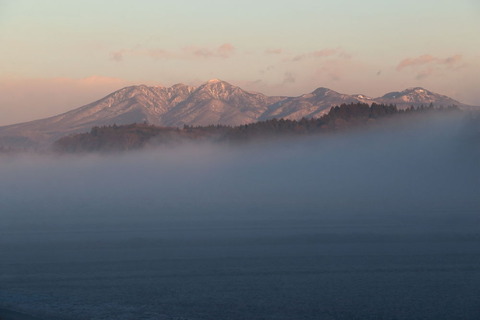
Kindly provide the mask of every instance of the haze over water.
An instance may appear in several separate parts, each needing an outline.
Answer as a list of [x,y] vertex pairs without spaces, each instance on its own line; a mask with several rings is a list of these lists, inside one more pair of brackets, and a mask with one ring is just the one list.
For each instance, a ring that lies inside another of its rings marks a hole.
[[0,157],[0,307],[14,309],[46,319],[474,319],[480,316],[480,203],[478,126],[465,120],[462,115],[396,122],[338,134],[263,142],[238,146],[217,144],[183,145],[123,154],[72,156],[28,155]]

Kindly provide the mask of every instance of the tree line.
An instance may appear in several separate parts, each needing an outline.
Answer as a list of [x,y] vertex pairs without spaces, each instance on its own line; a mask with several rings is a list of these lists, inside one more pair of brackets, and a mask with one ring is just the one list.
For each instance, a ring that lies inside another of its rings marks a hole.
[[443,112],[460,110],[455,106],[435,108],[432,104],[428,106],[412,107],[405,109],[398,109],[395,105],[355,103],[350,103],[332,107],[326,115],[316,118],[303,118],[299,120],[274,119],[236,126],[217,125],[199,126],[193,126],[185,125],[181,128],[156,126],[146,123],[137,123],[126,125],[95,126],[88,133],[74,134],[61,138],[53,144],[56,151],[72,153],[77,152],[92,152],[99,151],[103,152],[122,151],[142,148],[149,145],[174,144],[183,141],[198,141],[202,140],[234,142],[250,141],[261,138],[268,138],[289,135],[307,135],[344,129],[375,122],[380,119],[402,115],[430,112]]

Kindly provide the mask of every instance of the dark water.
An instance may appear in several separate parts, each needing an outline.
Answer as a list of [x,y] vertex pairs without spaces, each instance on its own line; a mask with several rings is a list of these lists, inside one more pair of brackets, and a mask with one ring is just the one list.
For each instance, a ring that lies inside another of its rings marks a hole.
[[291,220],[287,221],[258,221],[247,223],[202,223],[162,226],[152,223],[150,227],[92,230],[30,232],[27,240],[18,238],[27,235],[12,232],[3,238],[16,240],[2,246],[1,279],[0,297],[2,304],[50,319],[315,319],[477,319],[480,315],[480,235],[477,228],[439,226],[435,228],[409,225],[387,225],[367,226]]
[[0,306],[48,319],[381,319],[480,319],[480,171],[478,146],[458,119],[444,120],[408,128],[384,128],[342,136],[239,147],[201,145],[126,155],[51,158],[44,156],[2,158],[0,166]]

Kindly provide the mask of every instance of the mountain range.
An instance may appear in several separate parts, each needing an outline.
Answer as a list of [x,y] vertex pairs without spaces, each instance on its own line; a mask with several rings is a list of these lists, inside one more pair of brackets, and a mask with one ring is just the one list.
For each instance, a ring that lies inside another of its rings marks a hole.
[[353,95],[342,94],[326,88],[319,88],[310,93],[296,97],[276,96],[267,96],[261,93],[249,92],[221,80],[213,79],[197,87],[179,84],[168,87],[139,85],[126,87],[110,94],[102,99],[65,113],[47,118],[23,123],[0,127],[0,146],[14,146],[29,147],[49,143],[65,135],[89,131],[94,126],[148,122],[159,126],[180,127],[184,125],[200,126],[221,124],[226,125],[240,125],[275,118],[296,119],[318,117],[329,111],[330,107],[346,103],[354,103],[361,102],[370,104],[375,103],[394,104],[399,108],[424,105],[447,106],[454,105],[466,109],[472,108],[453,99],[418,87],[410,88],[400,92],[390,92],[381,97],[373,98],[361,94]]

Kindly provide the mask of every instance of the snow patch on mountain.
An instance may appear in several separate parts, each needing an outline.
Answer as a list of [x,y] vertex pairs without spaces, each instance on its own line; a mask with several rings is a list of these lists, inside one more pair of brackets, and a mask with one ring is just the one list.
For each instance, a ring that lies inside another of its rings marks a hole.
[[327,88],[320,87],[309,93],[297,97],[269,96],[244,90],[227,82],[217,79],[212,79],[197,87],[190,86],[180,83],[169,87],[140,85],[126,87],[114,92],[99,100],[65,113],[48,118],[9,126],[0,127],[0,145],[7,145],[12,141],[17,144],[21,142],[25,145],[52,141],[71,133],[87,132],[94,126],[146,122],[161,126],[180,127],[184,125],[238,125],[276,118],[282,118],[296,120],[303,118],[319,117],[328,112],[332,106],[351,103],[375,103],[394,104],[401,108],[433,104],[437,106],[446,106],[455,105],[466,108],[471,108],[446,96],[434,93],[418,86],[398,92],[390,92],[379,98],[373,98],[360,94],[352,95],[342,94]]

